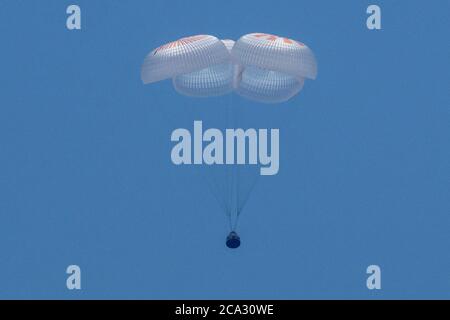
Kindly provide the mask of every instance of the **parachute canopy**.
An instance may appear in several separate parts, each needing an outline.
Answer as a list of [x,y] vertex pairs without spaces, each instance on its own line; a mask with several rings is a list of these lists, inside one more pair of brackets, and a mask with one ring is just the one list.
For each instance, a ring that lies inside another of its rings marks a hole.
[[233,59],[245,67],[252,66],[284,73],[300,78],[304,78],[315,79],[317,75],[317,64],[314,56],[311,50],[304,44],[295,40],[262,33],[254,33],[242,36],[234,46],[232,52]]
[[277,103],[286,101],[300,92],[304,84],[304,79],[295,77],[275,71],[260,68],[252,66],[248,66],[243,70],[239,84],[235,91],[243,97],[256,101],[268,103]]
[[223,43],[227,49],[231,52],[231,51],[235,44],[235,40],[225,39],[221,41],[223,42]]
[[242,36],[237,42],[228,39],[222,40],[210,35],[198,35],[184,38],[164,45],[154,50],[145,58],[141,71],[141,77],[144,84],[150,83],[171,78],[176,91],[184,95],[198,97],[220,96],[235,91],[242,97],[265,103],[278,103],[288,100],[300,92],[304,85],[305,79],[315,79],[317,75],[317,64],[313,53],[306,45],[298,41],[264,33],[253,33]]
[[221,41],[215,37],[210,35],[198,35],[187,37],[164,45],[154,50],[145,58],[141,71],[141,79],[145,84],[167,79],[180,75],[203,69],[218,64],[227,62],[231,59],[229,52]]
[[199,97],[220,96],[229,93],[233,91],[234,75],[235,75],[230,53],[235,43],[233,40],[221,40],[228,52],[228,56],[225,62],[207,67],[201,70],[190,73],[177,76],[173,78],[173,84],[177,92],[186,96]]
[[186,96],[199,97],[220,96],[229,93],[233,90],[233,79],[234,71],[231,63],[224,63],[190,73],[177,76],[178,77],[173,78],[173,84],[177,92]]

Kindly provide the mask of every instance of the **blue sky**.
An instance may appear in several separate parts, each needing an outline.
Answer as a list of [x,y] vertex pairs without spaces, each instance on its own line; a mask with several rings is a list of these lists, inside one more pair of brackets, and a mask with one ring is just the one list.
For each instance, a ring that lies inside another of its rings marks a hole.
[[[77,298],[202,299],[401,298],[450,298],[449,91],[449,1],[375,1],[382,8],[382,31],[369,31],[365,26],[368,1],[104,1],[5,1],[0,4],[0,27],[2,40],[0,86],[0,298]],[[191,99],[178,95],[167,81],[144,87],[140,81],[140,66],[147,52],[160,45],[187,35],[205,34],[234,39],[251,32],[266,32],[301,40],[314,50],[320,67],[317,81],[308,81],[300,95],[281,105],[263,105],[238,98]],[[238,226],[244,245],[233,252],[223,246],[228,222],[197,170],[174,166],[170,160],[170,132],[179,127],[191,128],[194,120],[203,119],[206,126],[215,126],[228,102],[239,110],[239,126],[280,129],[280,172],[274,177],[260,177]],[[82,9],[82,31],[68,31],[65,27],[67,5],[77,3]],[[67,291],[65,268],[72,263],[82,267],[82,291]],[[382,291],[367,291],[365,269],[372,263],[382,268]]]

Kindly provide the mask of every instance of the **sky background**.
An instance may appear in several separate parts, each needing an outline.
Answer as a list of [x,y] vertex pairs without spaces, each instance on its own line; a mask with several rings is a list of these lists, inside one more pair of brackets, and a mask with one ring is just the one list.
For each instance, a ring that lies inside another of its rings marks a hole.
[[[2,0],[0,4],[0,85],[0,298],[74,298],[177,299],[450,298],[450,136],[449,111],[450,1],[262,1],[129,1],[109,0],[46,1]],[[307,81],[304,90],[289,102],[277,105],[253,103],[236,96],[197,100],[176,94],[169,80],[144,87],[140,80],[140,67],[146,54],[158,46],[187,35],[207,34],[234,39],[251,32],[266,32],[301,40],[314,50],[320,67],[317,81]],[[179,127],[192,128],[193,120],[204,120],[204,127],[214,127],[229,102],[239,110],[238,124],[247,128],[280,128],[280,170],[277,176],[260,177],[237,227],[244,244],[237,250],[228,250],[223,243],[228,231],[226,218],[196,168],[174,166],[170,159],[170,133]],[[82,267],[82,291],[67,291],[65,270],[70,263]],[[371,31],[366,28],[366,7],[374,2],[382,8],[382,31]],[[82,9],[82,31],[66,30],[66,7],[74,2]],[[374,263],[382,268],[382,290],[367,290],[365,268]]]

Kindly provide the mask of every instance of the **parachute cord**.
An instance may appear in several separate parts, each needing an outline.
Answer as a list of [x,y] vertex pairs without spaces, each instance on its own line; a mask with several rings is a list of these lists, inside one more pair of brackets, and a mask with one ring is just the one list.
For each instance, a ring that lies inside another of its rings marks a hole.
[[[239,218],[243,211],[249,199],[252,192],[256,185],[259,180],[260,175],[258,171],[255,178],[251,182],[249,190],[245,194],[241,194],[240,191],[241,184],[243,177],[240,170],[239,165],[235,165],[235,169],[234,174],[236,181],[236,188],[235,193],[236,197],[236,201],[234,211],[235,209],[236,218],[233,226],[233,230],[236,230],[239,222]],[[234,107],[233,112],[234,128],[238,128],[239,113],[239,109],[231,102],[232,107]],[[230,99],[232,102],[232,94]]]
[[236,218],[234,226],[234,229],[237,229],[238,221],[239,221],[239,217],[241,213],[240,203],[241,199],[240,194],[240,187],[239,182],[241,178],[240,175],[240,168],[238,167],[236,167],[236,177],[237,181],[236,192]]
[[226,215],[230,230],[231,232],[233,227],[232,221],[231,212],[231,211],[228,205],[225,200],[221,197],[220,196],[220,192],[219,188],[214,185],[214,182],[207,178],[205,174],[202,173],[201,175],[207,183],[209,185],[209,189],[213,195],[219,206],[223,211]]
[[[239,164],[235,163],[233,170],[234,184],[233,183],[234,189],[234,201],[233,208],[235,217],[235,221],[233,230],[235,230],[237,227],[239,216],[239,187],[240,183],[239,178]],[[238,118],[238,113],[239,109],[235,106],[233,96],[231,93],[230,98],[230,102],[232,113],[233,128],[235,128],[235,129],[239,127]]]
[[236,166],[234,171],[236,178],[236,198],[235,207],[236,213],[235,211],[236,216],[234,224],[233,230],[236,230],[237,228],[239,217],[239,167]]
[[[234,220],[238,218],[236,213],[237,209],[236,194],[237,193],[235,172],[236,166],[235,161],[236,157],[233,158],[233,164],[227,164],[227,177],[228,193],[227,195],[229,204],[230,224],[231,231],[233,231]],[[232,96],[233,94],[231,93],[228,98],[228,104],[226,110],[227,110],[226,121],[226,129],[235,126],[234,108],[233,103]]]
[[249,199],[252,192],[256,185],[259,180],[259,176],[261,176],[257,173],[255,178],[254,178],[249,190],[246,195],[242,198],[243,200],[240,206],[238,206],[238,216],[242,213]]
[[230,167],[230,178],[231,182],[230,203],[231,201],[230,208],[230,217],[231,227],[231,231],[234,231],[233,226],[233,220],[237,219],[236,218],[236,214],[235,213],[236,209],[235,200],[235,194],[234,189],[235,185],[234,172],[234,164],[233,167]]
[[[226,164],[226,180],[227,189],[226,187],[227,192],[228,212],[229,219],[230,231],[233,231],[233,217],[234,213],[233,206],[233,184],[232,173],[231,169],[228,164],[227,166]],[[225,130],[229,127],[231,120],[231,115],[232,109],[231,99],[228,99],[228,104],[226,108],[226,118],[225,116],[226,121]]]
[[219,196],[220,192],[219,188],[214,184],[214,182],[207,178],[206,174],[201,170],[200,169],[201,175],[201,177],[206,181],[209,186],[209,189],[221,208],[228,217],[229,213],[229,209],[226,202]]
[[239,196],[239,178],[240,180],[239,173],[239,167],[236,167],[236,178],[237,182],[236,191],[236,217],[234,229],[238,228],[237,227],[238,222],[240,213],[239,206],[240,197]]

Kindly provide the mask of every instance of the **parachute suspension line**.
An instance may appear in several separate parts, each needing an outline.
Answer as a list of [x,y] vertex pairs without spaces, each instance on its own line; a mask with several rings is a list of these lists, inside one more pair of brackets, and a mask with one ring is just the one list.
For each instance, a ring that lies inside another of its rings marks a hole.
[[250,187],[246,194],[242,197],[242,201],[239,207],[238,208],[238,212],[239,216],[241,214],[249,199],[252,192],[256,185],[259,180],[260,175],[259,172],[257,172],[252,182],[251,183]]
[[[237,163],[234,167],[234,176],[236,181],[235,182],[235,193],[236,197],[235,202],[236,200],[235,206],[235,210],[236,218],[234,222],[234,231],[237,227],[237,226],[239,218],[239,182],[240,184],[239,177],[239,166]],[[232,111],[234,129],[239,127],[238,118],[238,111],[240,111],[236,107],[233,102],[233,95],[230,95],[230,96]]]
[[[235,190],[234,189],[235,201],[234,205],[235,215],[235,220],[233,229],[234,231],[237,227],[239,216],[239,183],[240,185],[239,176],[239,165],[235,164],[233,167],[234,186]],[[232,113],[233,128],[238,128],[238,109],[234,104],[233,98],[233,94],[230,94],[230,102]]]
[[[238,207],[239,195],[238,197],[239,189],[239,183],[237,175],[238,166],[235,162],[236,162],[236,154],[235,154],[234,163],[226,166],[228,169],[227,176],[229,180],[229,190],[230,216],[230,220],[231,230],[234,231],[237,224],[238,214]],[[228,98],[227,117],[227,128],[237,128],[237,109],[233,102],[233,94],[230,94]]]
[[203,179],[205,180],[209,187],[208,189],[209,189],[221,208],[224,212],[226,215],[228,211],[229,211],[227,203],[220,196],[220,188],[214,183],[214,179],[209,179],[205,173],[201,170],[200,169],[201,174],[200,174]]
[[231,210],[231,217],[230,221],[232,226],[231,231],[235,231],[233,227],[237,218],[236,209],[237,211],[236,200],[236,196],[235,198],[236,193],[235,188],[236,190],[236,181],[234,173],[235,169],[235,165],[232,165],[232,167],[230,167],[230,178],[231,182],[230,195],[231,206],[230,204]]
[[[233,231],[233,218],[234,214],[233,197],[233,185],[232,166],[230,169],[230,165],[226,165],[226,172],[227,194],[228,212],[227,214],[229,219],[230,231]],[[230,101],[228,98],[228,103],[226,107],[226,111],[225,122],[226,120],[225,130],[230,127],[231,121],[231,114],[232,110],[231,108],[232,106]]]
[[240,199],[239,194],[239,169],[236,165],[235,171],[236,179],[236,218],[234,223],[233,230],[236,230],[238,224],[238,220],[240,215],[239,204]]
[[[253,179],[250,183],[250,187],[247,191],[247,192],[239,192],[240,188],[239,181],[242,181],[243,179],[239,173],[240,171],[238,168],[237,172],[237,177],[238,183],[236,191],[236,220],[233,229],[234,230],[236,229],[239,221],[239,217],[244,209],[245,205],[246,205],[249,198],[259,179],[260,174],[259,173],[257,169],[255,168],[256,172]],[[237,111],[235,114],[237,120]],[[246,177],[249,178],[251,177]],[[241,195],[240,197],[238,196]],[[244,190],[245,191],[245,187]]]
[[236,192],[236,219],[234,229],[238,228],[237,227],[238,221],[240,214],[239,204],[240,200],[239,193],[239,180],[240,182],[239,168],[236,168],[236,179],[237,183]]

